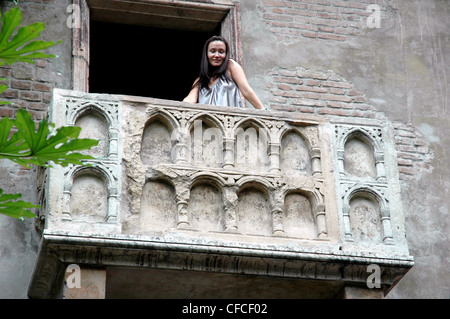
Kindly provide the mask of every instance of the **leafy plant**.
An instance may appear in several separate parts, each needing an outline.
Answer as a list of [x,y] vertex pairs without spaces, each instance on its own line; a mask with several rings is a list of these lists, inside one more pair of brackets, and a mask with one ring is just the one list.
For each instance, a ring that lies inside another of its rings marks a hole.
[[[18,109],[15,121],[5,116],[0,122],[0,159],[8,159],[28,168],[32,165],[36,165],[44,167],[49,167],[51,162],[60,165],[64,167],[70,164],[82,165],[86,165],[83,161],[91,159],[95,159],[91,156],[74,152],[76,151],[85,150],[97,145],[99,141],[90,139],[77,139],[82,128],[78,127],[64,126],[54,130],[54,124],[49,124],[45,119],[41,120],[37,132],[35,129],[35,123],[29,113],[23,109]],[[20,194],[5,194],[0,188],[0,213],[16,218],[31,217],[35,217],[35,214],[30,211],[31,208],[39,208],[39,206],[22,201],[13,202],[21,196]]]
[[39,208],[39,205],[34,205],[28,202],[22,201],[15,201],[16,199],[21,198],[22,194],[3,194],[2,188],[0,191],[0,213],[12,217],[21,219],[25,217],[29,218],[36,217],[34,213],[29,210],[35,208]]
[[46,49],[56,44],[55,42],[38,40],[32,41],[33,40],[40,37],[41,32],[45,29],[45,24],[42,22],[37,22],[24,27],[19,28],[16,34],[12,37],[15,30],[21,23],[22,19],[22,14],[18,6],[11,9],[4,14],[2,24],[2,28],[0,34],[0,65],[9,64],[20,62],[34,63],[36,58],[51,58],[55,57],[54,55],[41,52],[37,52]]
[[[54,128],[54,124],[50,124],[44,119],[40,122],[37,132],[35,130],[35,124],[30,114],[25,109],[19,109],[15,120],[10,120],[7,116],[0,121],[0,159],[7,158],[19,164],[28,168],[32,165],[47,167],[50,161],[64,167],[70,164],[83,165],[82,160],[93,159],[93,157],[73,152],[81,150],[88,149],[98,144],[98,140],[84,139],[77,139],[81,131],[81,127],[64,126],[57,129],[55,134],[52,134],[50,130]],[[11,135],[11,129],[13,125],[19,130]]]
[[[8,86],[4,85],[0,85],[0,94],[2,94],[7,88],[8,90]],[[3,104],[10,104],[10,102],[6,101],[0,101],[0,105]],[[0,81],[4,81],[8,79],[5,78],[0,78]]]
[[[77,151],[88,149],[98,144],[98,140],[86,139],[78,139],[81,128],[77,127],[65,126],[55,129],[54,124],[49,123],[44,119],[40,121],[37,131],[31,115],[25,109],[18,109],[15,119],[3,118],[0,122],[0,159],[8,159],[28,168],[34,165],[49,167],[53,163],[64,167],[70,164],[81,165],[86,165],[85,160],[95,159],[88,155],[77,153]],[[51,58],[56,56],[38,51],[47,49],[57,43],[50,41],[33,40],[39,37],[41,32],[45,29],[45,23],[39,22],[20,28],[13,37],[15,29],[21,24],[22,14],[17,6],[4,13],[2,27],[0,33],[0,66],[19,62],[34,63],[37,58]],[[0,214],[20,219],[34,217],[36,216],[31,210],[40,206],[20,200],[22,194],[4,194],[0,188]],[[0,94],[9,87],[0,85]],[[9,104],[9,101],[0,101],[0,104]]]

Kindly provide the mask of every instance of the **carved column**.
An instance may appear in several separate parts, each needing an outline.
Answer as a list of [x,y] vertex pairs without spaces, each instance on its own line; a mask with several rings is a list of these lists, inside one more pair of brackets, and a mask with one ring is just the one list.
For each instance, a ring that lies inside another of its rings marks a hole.
[[321,163],[321,156],[320,149],[318,148],[311,148],[310,152],[312,170],[313,176],[319,176],[322,174]]
[[224,155],[223,153],[224,159],[222,167],[227,169],[231,169],[234,168],[234,161],[235,153],[234,155],[235,143],[235,138],[233,137],[224,137],[223,139]]
[[386,177],[384,161],[384,154],[380,152],[376,152],[375,155],[375,159],[377,175],[377,181],[386,181]]
[[234,232],[238,231],[237,221],[236,214],[236,208],[238,200],[237,191],[237,186],[229,186],[223,188],[223,196],[225,220],[225,231]]
[[353,242],[354,240],[351,233],[350,216],[350,207],[348,204],[344,204],[343,210],[343,214],[344,234],[344,240],[346,241]]
[[[280,157],[281,139],[281,135],[285,122],[281,121],[266,121],[266,125],[269,130],[268,132],[264,131],[265,135],[269,138],[269,159],[270,165],[269,172],[274,174],[280,173]],[[262,132],[260,132],[260,140],[261,136]]]
[[193,139],[191,142],[191,154],[193,154],[192,159],[193,160],[192,164],[196,164],[205,165],[203,155],[204,144],[203,137],[204,135],[202,121],[200,120],[195,120],[194,122]]
[[[190,132],[189,119],[195,114],[188,111],[176,111],[172,113],[179,122],[179,126],[173,130],[171,138],[172,145],[174,145],[172,152],[172,159],[174,163],[179,164],[185,164],[191,162],[190,155],[192,154],[188,154],[189,147],[188,143],[191,143]],[[194,126],[194,134],[197,132],[198,128],[197,126]],[[197,121],[200,122],[200,135],[202,134],[201,125],[201,121]],[[192,152],[195,150],[191,149],[190,151]]]
[[70,209],[71,193],[71,183],[66,182],[64,185],[63,196],[63,206],[62,219],[65,220],[72,220],[71,215]]
[[175,183],[176,198],[177,210],[177,215],[176,228],[189,228],[190,226],[188,212],[187,206],[188,207],[190,192],[189,184],[185,181],[179,181]]
[[219,115],[216,116],[222,121],[224,129],[223,136],[223,162],[222,167],[226,169],[233,169],[235,166],[235,157],[236,137],[234,127],[234,122],[240,118],[233,116]]
[[383,230],[383,243],[388,244],[393,244],[393,237],[391,224],[390,217],[390,213],[389,209],[385,208],[381,208],[381,219]]
[[117,129],[113,128],[110,128],[109,131],[109,152],[108,156],[111,157],[116,158],[118,155],[118,138],[119,134]]
[[344,161],[344,150],[342,149],[338,149],[337,152],[338,165],[339,173],[340,176],[343,177],[345,176]]
[[178,131],[175,135],[175,141],[173,137],[172,138],[172,142],[176,144],[173,148],[172,153],[172,158],[174,163],[179,164],[184,164],[188,163],[187,152],[188,147],[187,143],[188,139],[186,134]]
[[116,222],[117,220],[117,214],[118,196],[118,192],[117,188],[113,187],[109,189],[108,200],[108,209],[106,219],[107,222]]
[[326,221],[325,204],[321,203],[317,205],[315,216],[316,216],[316,220],[318,233],[318,238],[326,238],[327,236],[327,226]]
[[276,190],[278,191],[272,192],[271,204],[272,224],[273,228],[272,229],[272,235],[277,236],[284,236],[286,235],[284,230],[283,223],[283,213],[284,199],[284,195],[283,193],[280,189]]
[[270,168],[270,173],[279,173],[280,171],[280,143],[271,141],[269,144],[269,148]]
[[283,211],[280,207],[276,207],[272,209],[272,214],[273,228],[272,235],[277,236],[284,236],[285,234],[283,227]]

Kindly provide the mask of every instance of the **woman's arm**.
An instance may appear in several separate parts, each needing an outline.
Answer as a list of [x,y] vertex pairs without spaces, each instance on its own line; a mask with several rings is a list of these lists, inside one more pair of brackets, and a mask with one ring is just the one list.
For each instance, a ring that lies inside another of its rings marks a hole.
[[198,102],[199,88],[199,84],[198,82],[199,78],[197,78],[194,83],[192,88],[188,96],[183,99],[183,102],[186,102],[194,104]]
[[230,59],[229,68],[230,73],[234,81],[235,81],[244,97],[246,99],[257,109],[265,109],[262,103],[256,94],[250,86],[245,75],[243,68],[234,60]]

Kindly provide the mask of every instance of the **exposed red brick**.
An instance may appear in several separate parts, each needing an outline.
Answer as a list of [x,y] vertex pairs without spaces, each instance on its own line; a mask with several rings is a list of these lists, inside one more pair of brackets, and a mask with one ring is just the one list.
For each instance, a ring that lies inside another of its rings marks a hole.
[[[260,5],[256,7],[263,13],[262,18],[269,24],[271,32],[280,35],[278,38],[283,41],[291,41],[297,37],[303,37],[328,41],[336,41],[341,42],[346,41],[352,36],[359,36],[365,24],[362,22],[372,13],[365,11],[369,3],[362,3],[358,1],[317,0],[288,0],[284,1],[278,0],[262,0]],[[289,32],[289,29],[297,29],[302,30],[299,32]],[[289,23],[286,25],[282,25],[282,29],[275,27],[280,27],[279,22]]]
[[312,38],[316,38],[316,33],[314,32],[306,31],[302,31],[301,34],[306,37]]
[[278,84],[278,88],[282,90],[292,90],[292,86],[291,85],[283,84]]
[[297,85],[296,90],[301,91],[306,91],[320,93],[326,93],[328,89],[320,87],[306,86],[298,86]]
[[54,88],[50,85],[43,83],[33,83],[33,89],[37,91],[46,92],[51,92],[53,89]]
[[27,91],[21,91],[20,94],[20,98],[29,101],[41,101],[42,98],[41,93],[37,92]]
[[12,118],[14,115],[14,110],[10,108],[6,105],[1,105],[0,108],[0,118],[7,117]]

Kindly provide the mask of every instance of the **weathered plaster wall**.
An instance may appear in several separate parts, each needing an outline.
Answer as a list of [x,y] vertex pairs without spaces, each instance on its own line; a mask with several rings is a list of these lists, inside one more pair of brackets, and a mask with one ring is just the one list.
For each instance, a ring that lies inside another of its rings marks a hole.
[[[449,83],[447,79],[449,72],[450,45],[448,32],[450,26],[448,1],[393,1],[318,1],[311,0],[297,1],[241,0],[242,25],[245,68],[251,84],[263,99],[263,103],[271,108],[322,114],[329,116],[346,116],[387,118],[395,127],[402,197],[405,208],[408,240],[411,254],[415,257],[416,265],[389,294],[387,298],[448,298],[450,294],[448,233],[449,151]],[[381,10],[380,28],[367,28],[367,5],[377,3]]]
[[[67,26],[66,21],[69,15],[66,9],[71,0],[55,1],[20,1],[20,7],[23,15],[22,26],[41,21],[46,22],[46,29],[41,35],[42,40],[55,41],[62,40],[62,43],[49,49],[48,52],[57,55],[57,58],[40,60],[35,64],[18,63],[11,66],[3,66],[0,70],[0,77],[5,77],[9,80],[1,81],[10,87],[2,95],[1,100],[9,99],[13,104],[0,106],[0,117],[7,116],[12,118],[19,107],[25,108],[32,114],[34,119],[39,120],[43,118],[47,110],[48,105],[51,100],[51,92],[54,87],[62,87],[69,88],[71,84],[71,31]],[[32,220],[20,221],[0,214],[0,279],[0,298],[27,298],[27,291],[37,254],[39,239]],[[37,203],[36,185],[36,172],[32,170],[27,170],[7,160],[0,160],[0,187],[7,193],[21,193],[25,201]],[[14,5],[12,1],[0,1],[0,9],[3,13]]]
[[[20,221],[4,215],[0,215],[0,270],[0,298],[26,298],[27,294],[27,289],[31,276],[33,267],[36,260],[39,240],[33,224],[33,220]],[[11,194],[18,193],[23,194],[22,200],[32,202],[36,202],[35,188],[36,182],[31,172],[27,170],[22,169],[17,165],[9,161],[2,161],[0,167],[0,175],[1,187],[5,193]]]

